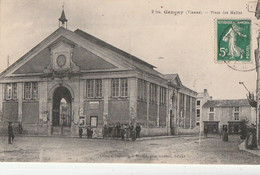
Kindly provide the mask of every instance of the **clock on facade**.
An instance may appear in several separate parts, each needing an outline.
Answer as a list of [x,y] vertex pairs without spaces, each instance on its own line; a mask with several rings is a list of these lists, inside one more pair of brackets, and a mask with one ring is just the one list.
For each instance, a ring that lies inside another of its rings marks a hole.
[[56,62],[57,60],[57,64],[59,67],[63,67],[66,63],[66,57],[64,55],[60,55],[58,56]]

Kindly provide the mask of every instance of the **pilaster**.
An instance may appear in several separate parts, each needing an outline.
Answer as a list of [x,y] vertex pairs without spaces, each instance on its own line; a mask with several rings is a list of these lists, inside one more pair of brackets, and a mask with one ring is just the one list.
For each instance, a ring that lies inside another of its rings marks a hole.
[[147,93],[147,120],[146,125],[148,128],[149,124],[149,109],[150,95],[150,84],[148,81],[146,85]]
[[17,83],[17,91],[18,105],[18,122],[22,122],[22,107],[23,93],[23,83]]
[[108,121],[108,104],[109,92],[111,92],[110,89],[111,85],[110,87],[110,81],[111,83],[110,79],[103,79],[102,82],[102,93],[104,100],[104,104],[103,117],[104,125],[106,125]]
[[129,112],[130,110],[129,117],[130,121],[132,121],[135,126],[137,115],[137,97],[138,93],[137,95],[138,85],[138,79],[136,78],[129,78],[128,81],[129,100]]
[[183,113],[184,119],[184,128],[186,128],[186,118],[187,112],[186,105],[187,95],[184,94],[184,115]]
[[157,95],[157,127],[159,127],[159,116],[160,102],[160,86],[157,86],[157,93],[156,91]]

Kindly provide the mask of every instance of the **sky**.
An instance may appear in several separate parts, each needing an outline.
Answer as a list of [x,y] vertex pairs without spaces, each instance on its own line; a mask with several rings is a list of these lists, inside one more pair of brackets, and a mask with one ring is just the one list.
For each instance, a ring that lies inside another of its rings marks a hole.
[[[183,84],[188,87],[198,92],[208,89],[209,94],[215,99],[233,99],[246,98],[246,89],[238,82],[244,82],[248,89],[255,93],[256,83],[256,71],[243,72],[233,70],[225,64],[220,64],[215,61],[216,49],[216,39],[215,37],[216,27],[215,23],[216,19],[252,19],[252,31],[251,48],[253,52],[257,47],[257,43],[256,38],[258,34],[260,26],[253,13],[248,11],[254,10],[254,3],[249,3],[253,0],[185,0],[170,0],[166,1],[156,0],[55,0],[1,0],[0,9],[0,58],[1,62],[0,67],[1,72],[7,68],[7,60],[8,54],[11,65],[13,63],[48,36],[58,28],[58,19],[61,15],[62,5],[64,5],[65,14],[68,20],[68,29],[72,31],[80,29],[109,43],[155,66],[158,71],[164,74],[178,73]],[[238,68],[245,69],[254,67],[254,55],[251,56],[253,63],[244,65],[238,65]],[[172,11],[172,14],[164,14],[165,11]],[[173,14],[177,11],[183,11],[182,14]],[[237,14],[230,14],[231,10],[239,13]],[[191,14],[191,12],[199,12],[202,14]],[[226,10],[229,14],[221,14]],[[162,14],[154,13],[160,11]],[[220,14],[216,13],[219,10]]]

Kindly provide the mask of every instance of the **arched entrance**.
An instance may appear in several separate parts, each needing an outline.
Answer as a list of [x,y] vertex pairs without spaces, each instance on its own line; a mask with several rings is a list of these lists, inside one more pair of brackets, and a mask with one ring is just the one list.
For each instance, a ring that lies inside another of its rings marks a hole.
[[52,125],[53,129],[52,130],[52,134],[62,134],[67,135],[65,134],[70,134],[71,120],[72,97],[70,92],[66,87],[62,86],[56,88],[53,94],[52,114]]

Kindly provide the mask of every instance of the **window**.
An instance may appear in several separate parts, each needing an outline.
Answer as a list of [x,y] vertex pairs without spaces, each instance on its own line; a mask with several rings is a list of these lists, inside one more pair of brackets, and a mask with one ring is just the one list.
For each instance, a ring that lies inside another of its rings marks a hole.
[[127,97],[128,95],[128,83],[126,78],[122,79],[121,80],[121,97]]
[[157,102],[157,85],[152,83],[150,83],[150,101],[153,102]]
[[198,99],[197,104],[197,106],[200,106],[200,101]]
[[38,83],[34,83],[36,82],[32,83],[32,97],[33,99],[37,99],[38,97]]
[[24,86],[24,91],[25,99],[31,99],[31,83],[25,83]]
[[95,96],[98,97],[102,97],[102,80],[101,79],[97,79],[96,81],[95,79],[95,89],[96,91]]
[[17,83],[9,83],[5,85],[5,100],[16,100],[17,98]]
[[214,107],[210,107],[210,112],[214,112]]
[[195,116],[200,117],[200,109],[197,109],[197,115]]
[[102,80],[100,79],[89,79],[91,80],[87,80],[86,83],[86,97],[89,98],[98,98],[102,97]]
[[234,110],[238,112],[239,111],[239,107],[235,107]]
[[239,120],[239,113],[235,113],[234,116],[235,120]]
[[214,113],[209,113],[209,121],[214,121]]
[[138,98],[145,101],[147,98],[147,82],[145,80],[139,79],[138,82]]
[[166,88],[162,87],[160,87],[160,104],[166,104]]
[[112,84],[111,82],[112,90],[112,97],[118,97],[119,95],[119,79],[112,79]]
[[24,85],[24,99],[28,100],[31,99],[37,99],[38,97],[38,83],[36,82],[26,82]]
[[233,108],[234,110],[234,120],[239,120],[239,107],[235,107]]
[[91,116],[90,119],[90,126],[93,127],[97,127],[98,123],[98,117],[96,116]]
[[112,79],[111,82],[111,92],[112,90],[111,95],[113,97],[122,97],[124,98],[128,96],[128,79],[126,78],[120,78],[122,79],[116,78],[118,79]]
[[87,86],[86,84],[87,90],[87,98],[93,98],[94,96],[94,80],[87,80]]

